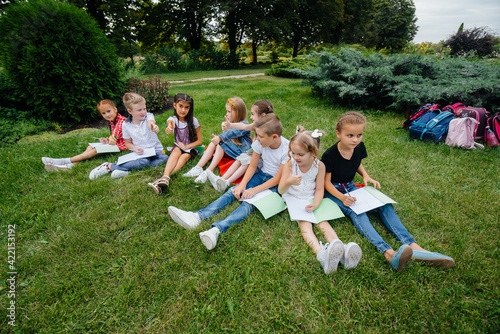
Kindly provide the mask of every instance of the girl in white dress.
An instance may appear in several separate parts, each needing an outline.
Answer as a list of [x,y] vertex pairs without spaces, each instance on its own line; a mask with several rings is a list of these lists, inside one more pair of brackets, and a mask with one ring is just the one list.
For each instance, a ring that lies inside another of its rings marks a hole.
[[[323,199],[324,195],[325,166],[318,158],[320,139],[323,133],[317,130],[313,131],[304,131],[301,127],[296,134],[290,139],[289,150],[290,160],[285,164],[278,188],[284,199],[288,197],[294,197],[300,199],[313,199],[313,203],[306,206],[306,211],[311,212],[318,207]],[[313,223],[308,221],[297,221],[303,238],[316,255],[326,274],[336,272],[339,262],[347,269],[356,267],[362,257],[362,252],[359,246],[352,242],[346,245],[342,243],[328,221],[322,221],[317,224],[327,240],[325,245],[319,242],[313,230]]]

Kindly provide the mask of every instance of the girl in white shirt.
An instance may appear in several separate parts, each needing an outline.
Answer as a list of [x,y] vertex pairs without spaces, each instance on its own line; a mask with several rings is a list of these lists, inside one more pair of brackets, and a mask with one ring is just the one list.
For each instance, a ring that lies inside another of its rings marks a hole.
[[[306,212],[311,212],[318,208],[324,196],[325,165],[318,158],[320,139],[323,133],[317,130],[313,132],[305,131],[301,128],[290,140],[289,151],[290,160],[285,164],[278,188],[279,193],[283,194],[285,200],[290,197],[301,199],[310,199],[314,201],[305,207]],[[359,246],[354,242],[344,245],[328,221],[322,221],[317,224],[327,240],[327,244],[323,245],[317,238],[313,231],[314,223],[307,221],[297,221],[303,238],[308,245],[313,250],[325,273],[329,274],[336,271],[339,263],[343,263],[346,269],[357,267],[363,253]]]

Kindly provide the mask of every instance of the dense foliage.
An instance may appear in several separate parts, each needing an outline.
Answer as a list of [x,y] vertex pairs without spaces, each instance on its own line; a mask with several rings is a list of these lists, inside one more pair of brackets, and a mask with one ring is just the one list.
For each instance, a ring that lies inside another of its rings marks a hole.
[[477,27],[472,29],[459,30],[456,34],[450,37],[443,45],[450,47],[452,55],[465,55],[470,52],[472,52],[481,57],[489,55],[494,51],[495,41],[494,36],[489,33],[485,27]]
[[266,75],[270,75],[275,76],[290,78],[300,78],[300,74],[294,69],[307,70],[312,67],[316,67],[316,61],[312,58],[294,58],[292,59],[283,61],[273,65],[270,70],[266,71]]
[[22,97],[38,118],[66,123],[86,122],[97,117],[95,106],[99,100],[106,98],[115,98],[123,90],[122,69],[114,48],[92,18],[85,12],[70,4],[53,0],[47,1],[36,0],[11,4],[0,18],[0,52],[2,64],[8,77],[16,86]]
[[468,105],[484,107],[491,111],[500,111],[500,67],[491,65],[480,61],[468,61],[462,58],[448,58],[443,60],[419,55],[395,55],[384,57],[378,53],[365,56],[360,52],[349,49],[344,49],[337,54],[325,53],[318,54],[318,66],[309,70],[294,70],[300,75],[312,86],[314,92],[334,103],[350,107],[397,110],[407,112],[418,107],[427,102],[436,102],[444,105],[457,102],[461,102]]
[[171,72],[195,70],[208,70],[229,69],[238,67],[239,63],[239,57],[232,54],[228,51],[213,49],[206,49],[200,50],[194,49],[183,55],[177,48],[169,48],[165,47],[160,49],[157,53],[146,55],[140,66],[141,71],[146,74],[165,73]]
[[294,58],[300,51],[321,43],[355,43],[376,45],[392,49],[400,49],[400,45],[410,41],[415,28],[415,7],[412,0],[267,0],[242,1],[222,0],[138,0],[134,1],[116,0],[67,0],[86,11],[96,19],[101,28],[117,47],[121,56],[130,56],[130,51],[139,46],[143,53],[156,52],[159,48],[167,46],[181,48],[184,52],[208,48],[214,39],[226,41],[230,53],[234,58],[240,45],[248,42],[252,46],[253,59],[255,59],[257,46],[269,42],[292,48]]
[[131,78],[128,83],[126,90],[128,92],[130,91],[139,94],[145,98],[147,103],[147,108],[149,112],[157,113],[165,111],[167,107],[169,97],[168,92],[168,81],[162,81],[160,75],[156,75],[145,80],[141,80],[136,78]]

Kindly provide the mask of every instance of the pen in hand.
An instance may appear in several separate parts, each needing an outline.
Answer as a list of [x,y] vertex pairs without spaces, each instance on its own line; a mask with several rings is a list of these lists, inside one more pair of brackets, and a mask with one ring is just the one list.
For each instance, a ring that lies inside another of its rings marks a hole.
[[343,187],[345,191],[349,197],[352,197],[347,188],[344,184]]

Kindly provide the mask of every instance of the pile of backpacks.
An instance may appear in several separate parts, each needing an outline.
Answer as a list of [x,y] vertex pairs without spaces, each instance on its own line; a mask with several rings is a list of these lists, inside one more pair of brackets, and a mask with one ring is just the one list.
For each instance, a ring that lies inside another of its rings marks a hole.
[[461,103],[457,103],[440,108],[438,104],[427,103],[403,122],[402,126],[409,131],[410,138],[426,141],[440,142],[444,140],[447,145],[460,147],[466,149],[472,149],[477,147],[484,148],[482,144],[477,143],[475,140],[484,140],[490,147],[499,146],[500,138],[500,111],[493,116],[485,108],[475,107],[468,107]]

